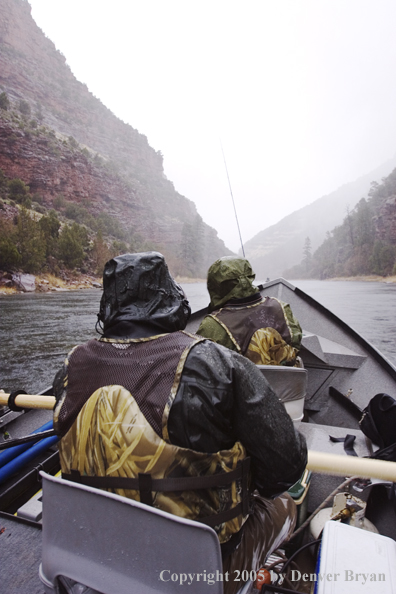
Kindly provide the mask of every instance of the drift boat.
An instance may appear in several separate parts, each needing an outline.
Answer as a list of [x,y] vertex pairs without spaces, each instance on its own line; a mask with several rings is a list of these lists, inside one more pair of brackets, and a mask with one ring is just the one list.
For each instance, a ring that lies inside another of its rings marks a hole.
[[[357,498],[357,491],[349,497],[338,498],[339,513],[348,508],[349,524],[362,526],[363,521],[389,539],[396,539],[396,522],[392,505],[387,496],[391,480],[395,480],[393,467],[384,480],[380,470],[349,471],[350,464],[366,461],[360,458],[371,456],[376,447],[360,430],[359,423],[363,410],[374,395],[383,392],[396,398],[396,368],[375,348],[343,321],[304,292],[282,278],[260,285],[260,293],[288,302],[304,330],[301,349],[302,368],[261,368],[264,374],[288,410],[299,430],[305,435],[310,453],[309,465],[311,469],[296,487],[295,498],[300,507],[300,523],[334,491],[342,480],[340,476],[356,475],[375,478],[370,482],[358,483],[361,499]],[[42,441],[14,457],[14,465],[0,484],[0,543],[2,591],[9,593],[43,594],[46,576],[39,576],[42,542],[42,506],[40,490],[41,484],[40,470],[52,476],[59,472],[59,460],[54,436]],[[51,410],[11,411],[4,405],[0,421],[3,427],[7,426],[13,439],[38,429],[47,430],[52,416]],[[191,316],[186,331],[195,332],[208,309],[202,309]],[[346,453],[343,440],[347,434],[354,438],[354,448],[359,458],[353,460]],[[370,507],[366,507],[370,486],[381,481],[384,487],[376,487]],[[171,583],[166,591],[180,591]],[[323,453],[323,459],[317,462],[315,453]],[[50,477],[45,481],[56,485],[57,480]],[[42,392],[44,396],[52,393],[49,389]],[[77,497],[85,498],[82,491]],[[321,533],[322,525],[316,530]]]

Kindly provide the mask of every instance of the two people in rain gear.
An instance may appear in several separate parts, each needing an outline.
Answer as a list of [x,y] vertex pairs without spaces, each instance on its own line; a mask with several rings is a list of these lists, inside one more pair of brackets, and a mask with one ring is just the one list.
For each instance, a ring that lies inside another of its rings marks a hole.
[[[306,465],[307,453],[305,440],[295,429],[283,406],[251,360],[236,352],[203,337],[184,331],[190,315],[190,307],[182,289],[172,278],[162,255],[156,252],[119,255],[105,264],[102,297],[98,317],[103,327],[102,337],[73,348],[55,379],[54,390],[57,401],[54,413],[54,426],[61,437],[59,448],[63,476],[98,477],[98,487],[107,488],[127,497],[140,500],[177,515],[207,523],[216,529],[221,545],[224,569],[232,577],[225,585],[225,593],[233,594],[241,584],[232,580],[235,570],[259,570],[269,553],[292,534],[296,518],[295,504],[285,491],[300,478]],[[150,480],[199,477],[201,487],[155,491],[139,484],[139,473]],[[217,476],[214,486],[205,483],[207,477]],[[113,487],[114,476],[124,480]],[[229,483],[224,483],[224,474],[231,476]],[[247,459],[251,467],[247,473]]]

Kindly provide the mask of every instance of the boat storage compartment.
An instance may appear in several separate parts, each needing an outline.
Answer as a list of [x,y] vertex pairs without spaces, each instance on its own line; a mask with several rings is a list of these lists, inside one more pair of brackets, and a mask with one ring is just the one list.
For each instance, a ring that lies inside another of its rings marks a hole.
[[307,373],[306,369],[297,367],[291,367],[272,365],[257,365],[257,367],[265,377],[272,388],[285,407],[297,428],[304,416],[304,404],[307,386]]
[[366,594],[393,594],[396,590],[396,542],[391,538],[370,532],[335,521],[328,521],[325,525],[317,566],[316,577],[315,594],[351,594],[364,592]]

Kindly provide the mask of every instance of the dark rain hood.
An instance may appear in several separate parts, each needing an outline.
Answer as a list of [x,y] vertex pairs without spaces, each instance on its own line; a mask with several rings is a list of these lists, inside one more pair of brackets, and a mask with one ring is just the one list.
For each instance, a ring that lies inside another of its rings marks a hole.
[[184,329],[191,313],[190,307],[183,290],[174,280],[170,274],[164,258],[161,253],[155,252],[140,253],[119,255],[106,263],[103,276],[103,294],[101,299],[98,320],[103,323],[104,335],[109,338],[140,338]]
[[255,275],[249,262],[245,259],[232,256],[227,256],[219,259],[212,264],[208,271],[207,282],[208,291],[211,299],[209,307],[213,310],[219,308],[232,299],[242,299],[258,293],[258,288],[253,285]]

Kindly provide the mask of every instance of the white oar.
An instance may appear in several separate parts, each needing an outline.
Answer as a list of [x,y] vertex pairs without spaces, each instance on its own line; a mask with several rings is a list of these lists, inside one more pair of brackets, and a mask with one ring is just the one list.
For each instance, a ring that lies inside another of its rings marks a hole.
[[[396,482],[396,462],[393,462],[368,458],[361,458],[352,456],[333,454],[309,450],[307,468],[313,472],[324,474],[344,476],[358,476],[364,478],[376,478]],[[22,408],[46,409],[51,410],[55,407],[55,396],[47,396],[20,394],[15,399],[15,404]],[[0,392],[0,405],[7,405],[9,394]]]
[[[15,404],[22,408],[43,409],[52,410],[55,405],[55,397],[53,396],[31,395],[25,394],[21,394],[15,397]],[[8,399],[10,395],[0,391],[0,405],[8,405]]]
[[357,476],[363,478],[376,478],[393,482],[396,482],[396,462],[387,461],[370,458],[363,458],[352,456],[327,453],[309,450],[307,468],[313,472],[317,472],[323,474],[342,476]]

